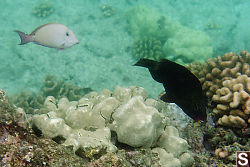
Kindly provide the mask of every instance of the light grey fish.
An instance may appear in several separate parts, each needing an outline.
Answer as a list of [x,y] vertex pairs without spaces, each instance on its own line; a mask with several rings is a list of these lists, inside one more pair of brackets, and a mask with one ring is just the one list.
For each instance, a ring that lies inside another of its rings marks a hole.
[[26,33],[16,30],[15,30],[19,35],[21,39],[21,41],[20,45],[23,45],[30,42],[33,42],[40,45],[53,48],[61,49],[68,48],[74,45],[79,43],[74,34],[71,30],[64,25],[57,23],[49,23],[40,26],[33,31],[33,32],[29,34],[24,34]]

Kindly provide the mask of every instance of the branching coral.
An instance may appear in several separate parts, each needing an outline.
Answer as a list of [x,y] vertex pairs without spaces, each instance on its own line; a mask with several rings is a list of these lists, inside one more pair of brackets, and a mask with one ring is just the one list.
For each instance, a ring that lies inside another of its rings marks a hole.
[[135,41],[132,48],[132,52],[133,56],[137,59],[143,58],[147,58],[155,60],[159,60],[164,57],[163,55],[162,45],[160,41],[156,39],[148,37],[144,37],[146,38],[139,39]]
[[54,75],[46,75],[43,81],[42,92],[45,97],[50,96],[54,96],[55,98],[59,98],[66,97],[70,100],[72,101],[75,100],[79,100],[82,96],[91,91],[91,88],[85,88],[74,85],[68,82],[66,82],[62,80],[58,81]]
[[236,53],[226,53],[223,57],[219,56],[216,58],[212,58],[208,60],[205,64],[196,63],[188,66],[200,80],[202,84],[202,87],[208,97],[212,100],[211,107],[213,108],[213,112],[218,120],[218,124],[226,126],[233,128],[237,128],[241,129],[241,135],[250,135],[243,133],[247,131],[246,128],[249,128],[250,118],[250,77],[249,79],[250,71],[249,67],[250,59],[250,54],[246,51],[243,50],[238,56]]

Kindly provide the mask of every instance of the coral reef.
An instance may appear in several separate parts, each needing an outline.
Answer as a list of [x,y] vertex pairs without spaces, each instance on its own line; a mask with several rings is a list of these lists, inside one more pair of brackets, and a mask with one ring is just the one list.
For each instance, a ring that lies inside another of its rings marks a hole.
[[250,80],[249,76],[250,72],[249,68],[250,58],[250,54],[244,50],[238,55],[235,53],[226,53],[223,57],[219,56],[215,58],[208,59],[205,64],[195,63],[188,66],[200,80],[202,84],[202,87],[205,92],[207,97],[211,99],[211,103],[210,106],[217,122],[217,124],[232,128],[235,132],[241,136],[250,136],[249,128],[250,120]]
[[[206,129],[198,127],[194,128],[193,124],[189,124],[188,128],[190,131],[185,138],[194,150],[196,153],[195,158],[200,166],[214,165],[219,166],[232,166],[236,164],[235,155],[235,151],[245,151],[250,150],[250,143],[249,139],[250,135],[249,120],[250,117],[248,107],[249,109],[249,88],[250,82],[249,73],[250,54],[246,51],[243,50],[239,55],[231,52],[224,55],[209,59],[204,64],[198,63],[194,63],[188,66],[200,80],[202,84],[202,87],[207,96],[210,100],[209,106],[212,110],[211,114],[217,126]],[[213,157],[205,158],[210,155],[209,151],[212,152]],[[196,137],[200,135],[200,139]]]
[[18,93],[11,96],[10,95],[10,100],[15,106],[23,108],[27,114],[35,113],[34,112],[35,110],[40,109],[43,105],[45,98],[45,97],[40,94],[38,95],[32,92],[26,91],[22,91]]
[[63,97],[67,97],[68,99],[72,101],[74,100],[78,100],[84,95],[93,90],[90,88],[85,88],[74,85],[68,82],[66,82],[63,80],[58,81],[54,75],[46,75],[43,81],[42,92],[43,96],[47,97],[48,96],[53,96],[58,99]]
[[221,167],[233,166],[236,164],[235,155],[236,151],[246,151],[250,150],[250,140],[246,138],[237,136],[231,129],[226,129],[222,127],[214,127],[209,125],[202,124],[198,124],[191,121],[185,128],[183,132],[184,134],[184,139],[186,139],[192,150],[193,156],[195,160],[193,166],[199,166],[203,167],[212,166],[223,166]]
[[221,159],[225,159],[226,162],[232,162],[236,160],[234,159],[232,159],[236,151],[246,151],[250,149],[250,143],[249,139],[243,137],[239,137],[230,129],[224,130],[226,129],[220,128],[215,128],[212,130],[208,130],[206,134],[205,133],[204,143],[214,150],[214,155]]
[[55,9],[54,8],[50,2],[43,2],[41,3],[40,3],[36,6],[34,8],[32,12],[32,14],[36,16],[37,17],[39,17],[44,18],[49,16],[53,13]]
[[164,116],[160,114],[156,108],[144,104],[144,99],[140,96],[134,96],[124,105],[120,106],[112,115],[113,120],[113,124],[111,124],[110,128],[117,133],[118,141],[129,145],[133,147],[151,147],[156,141],[163,132],[165,124],[166,124],[164,120]]
[[[172,126],[167,126],[159,139],[157,143],[157,146],[159,146],[155,148],[151,151],[158,153],[160,158],[160,164],[163,166],[172,166],[170,165],[177,166],[191,166],[194,162],[194,160],[190,153],[185,152],[188,150],[189,146],[186,140],[183,139],[179,137],[179,134],[177,129]],[[179,157],[179,159],[177,158],[175,157]]]
[[179,134],[177,129],[171,126],[167,126],[159,139],[158,143],[156,144],[160,147],[163,148],[167,151],[171,153],[176,157],[178,157],[187,150],[188,150],[189,145],[188,145],[187,141],[179,137]]
[[110,17],[114,15],[115,13],[115,11],[111,5],[106,4],[102,4],[100,8],[102,11],[104,16],[106,17]]
[[178,29],[176,31],[174,36],[169,38],[168,39],[164,45],[163,48],[164,53],[167,55],[182,56],[186,57],[190,61],[197,61],[204,62],[206,59],[211,57],[213,53],[213,50],[211,46],[211,42],[210,38],[205,32],[188,28],[180,25]]
[[196,60],[201,62],[212,56],[213,50],[211,46],[211,41],[209,36],[205,32],[197,30],[191,29],[182,25],[176,21],[174,21],[167,16],[160,14],[153,10],[142,6],[137,7],[133,8],[127,12],[126,16],[128,23],[128,30],[133,37],[138,40],[142,40],[146,38],[158,40],[162,44],[163,48],[164,57],[172,59],[172,60],[183,59],[182,61],[178,60],[180,62],[185,63],[190,62]]
[[[21,127],[18,123],[25,121],[27,125],[27,122],[25,113],[22,109],[13,107],[8,101],[8,97],[4,91],[0,89],[0,161],[1,166],[56,166],[82,167],[86,166],[91,167],[101,166],[105,167],[114,166],[124,167],[141,166],[160,166],[158,154],[153,152],[151,149],[145,149],[127,148],[127,150],[121,149],[117,150],[117,152],[112,152],[99,156],[96,153],[100,150],[83,148],[75,152],[78,156],[75,155],[71,147],[66,147],[53,141],[58,141],[63,138],[61,137],[50,139],[42,137],[44,136],[37,137],[29,126]],[[116,91],[117,97],[121,100],[126,100],[127,96],[124,96]],[[101,100],[101,95],[97,98],[90,93],[88,97],[92,97],[96,100]],[[50,101],[56,100],[51,98],[46,101],[47,106]],[[85,135],[90,135],[89,139],[96,136],[91,136],[90,132]],[[81,137],[79,133],[74,135]],[[171,162],[170,165],[175,166]]]
[[123,88],[118,86],[113,92],[105,89],[98,93],[93,91],[77,101],[70,101],[66,98],[61,98],[57,103],[54,97],[50,96],[47,98],[42,109],[44,114],[37,114],[32,117],[32,126],[36,133],[41,134],[52,139],[57,142],[69,147],[72,147],[76,154],[88,160],[93,160],[104,156],[107,154],[113,154],[117,151],[121,144],[125,145],[129,148],[143,148],[158,147],[163,149],[171,158],[177,160],[171,166],[180,166],[180,164],[191,166],[193,162],[191,157],[193,156],[188,151],[189,147],[186,141],[180,137],[177,129],[169,125],[169,119],[159,112],[156,107],[158,102],[147,97],[147,94],[143,88],[132,86],[128,88]]
[[137,149],[130,151],[125,151],[123,148],[122,150],[118,150],[116,154],[110,153],[108,153],[99,158],[98,160],[90,162],[88,165],[90,167],[100,167],[98,166],[108,167],[112,166],[116,167],[125,167],[144,166],[160,166],[159,159],[157,153],[152,153],[154,152],[149,149]]
[[129,33],[135,37],[137,39],[141,39],[145,37],[148,38],[154,38],[160,41],[162,42],[160,43],[165,43],[165,42],[170,35],[171,37],[170,30],[165,28],[166,24],[166,18],[155,11],[142,6],[138,6],[131,9],[126,13],[126,16],[128,24],[128,29]]
[[219,148],[215,150],[215,155],[221,158],[224,158],[228,156],[228,152],[225,150],[221,148]]
[[9,102],[7,96],[3,90],[0,90],[0,153],[0,162],[1,166],[85,166],[84,160],[74,154],[74,152],[56,143],[49,139],[41,138],[36,137],[32,131],[32,130],[28,128],[26,119],[25,112],[19,109],[14,108]]
[[0,164],[4,166],[84,166],[84,160],[74,154],[74,152],[56,143],[49,139],[45,139],[37,138],[31,131],[24,129],[13,123],[10,124],[0,123],[1,129],[0,136],[1,140],[0,145]]
[[54,75],[46,75],[43,81],[43,84],[41,90],[37,93],[26,91],[22,91],[18,93],[13,95],[10,97],[10,101],[18,107],[19,107],[23,108],[26,113],[29,114],[33,114],[39,111],[38,109],[42,108],[42,107],[47,96],[53,96],[57,98],[67,97],[70,100],[78,100],[82,97],[87,93],[91,91],[91,89],[89,88],[85,88],[74,85],[68,82],[64,82],[63,80],[58,81]]
[[164,57],[163,51],[162,49],[162,45],[160,41],[156,39],[147,37],[144,38],[140,39],[139,39],[135,41],[134,42],[132,49],[132,53],[134,57],[138,60],[141,58],[147,58],[155,60],[159,60]]
[[13,107],[11,107],[10,103],[9,105],[9,100],[7,95],[6,92],[1,89],[0,90],[0,122],[7,122],[12,120],[13,118]]

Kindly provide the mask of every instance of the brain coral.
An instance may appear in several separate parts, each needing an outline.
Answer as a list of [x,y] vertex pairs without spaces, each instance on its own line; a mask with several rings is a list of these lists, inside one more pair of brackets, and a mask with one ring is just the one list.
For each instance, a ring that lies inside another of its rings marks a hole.
[[200,80],[202,84],[203,89],[206,93],[206,96],[212,100],[211,105],[213,112],[216,117],[218,124],[236,129],[240,132],[241,135],[249,135],[250,113],[250,80],[249,76],[250,72],[249,68],[250,58],[250,54],[246,51],[242,50],[239,56],[235,53],[226,53],[223,57],[219,56],[215,58],[208,59],[205,64],[195,63],[188,66]]

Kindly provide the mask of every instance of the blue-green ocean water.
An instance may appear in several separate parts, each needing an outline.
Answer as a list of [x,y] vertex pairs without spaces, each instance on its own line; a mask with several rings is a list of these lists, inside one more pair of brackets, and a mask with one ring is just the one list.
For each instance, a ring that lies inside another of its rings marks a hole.
[[[211,44],[213,48],[213,56],[222,55],[227,52],[238,52],[244,49],[250,51],[250,0],[211,0],[207,1],[203,0],[159,0],[155,1],[145,0],[63,0],[44,1],[38,0],[33,1],[27,0],[1,0],[0,27],[1,34],[0,39],[0,88],[12,94],[22,90],[38,91],[42,83],[43,77],[47,74],[54,74],[59,79],[69,80],[74,84],[85,87],[90,87],[94,90],[98,91],[106,88],[112,90],[116,85],[125,86],[135,85],[144,87],[151,96],[156,96],[163,90],[162,86],[154,81],[146,69],[132,66],[135,62],[130,50],[135,38],[128,33],[128,25],[125,15],[130,9],[138,5],[142,5],[172,19],[189,28],[204,31],[211,39]],[[28,33],[32,32],[36,27],[50,22],[54,22],[63,24],[70,28],[75,34],[80,42],[80,44],[64,50],[59,51],[55,49],[45,47],[31,43],[22,46],[18,45],[20,42],[19,36],[12,30],[19,30]],[[49,2],[52,6],[54,12],[47,17],[38,17],[32,14],[35,7],[42,2]],[[103,5],[110,5],[114,11],[110,16],[106,16],[102,9]]]

